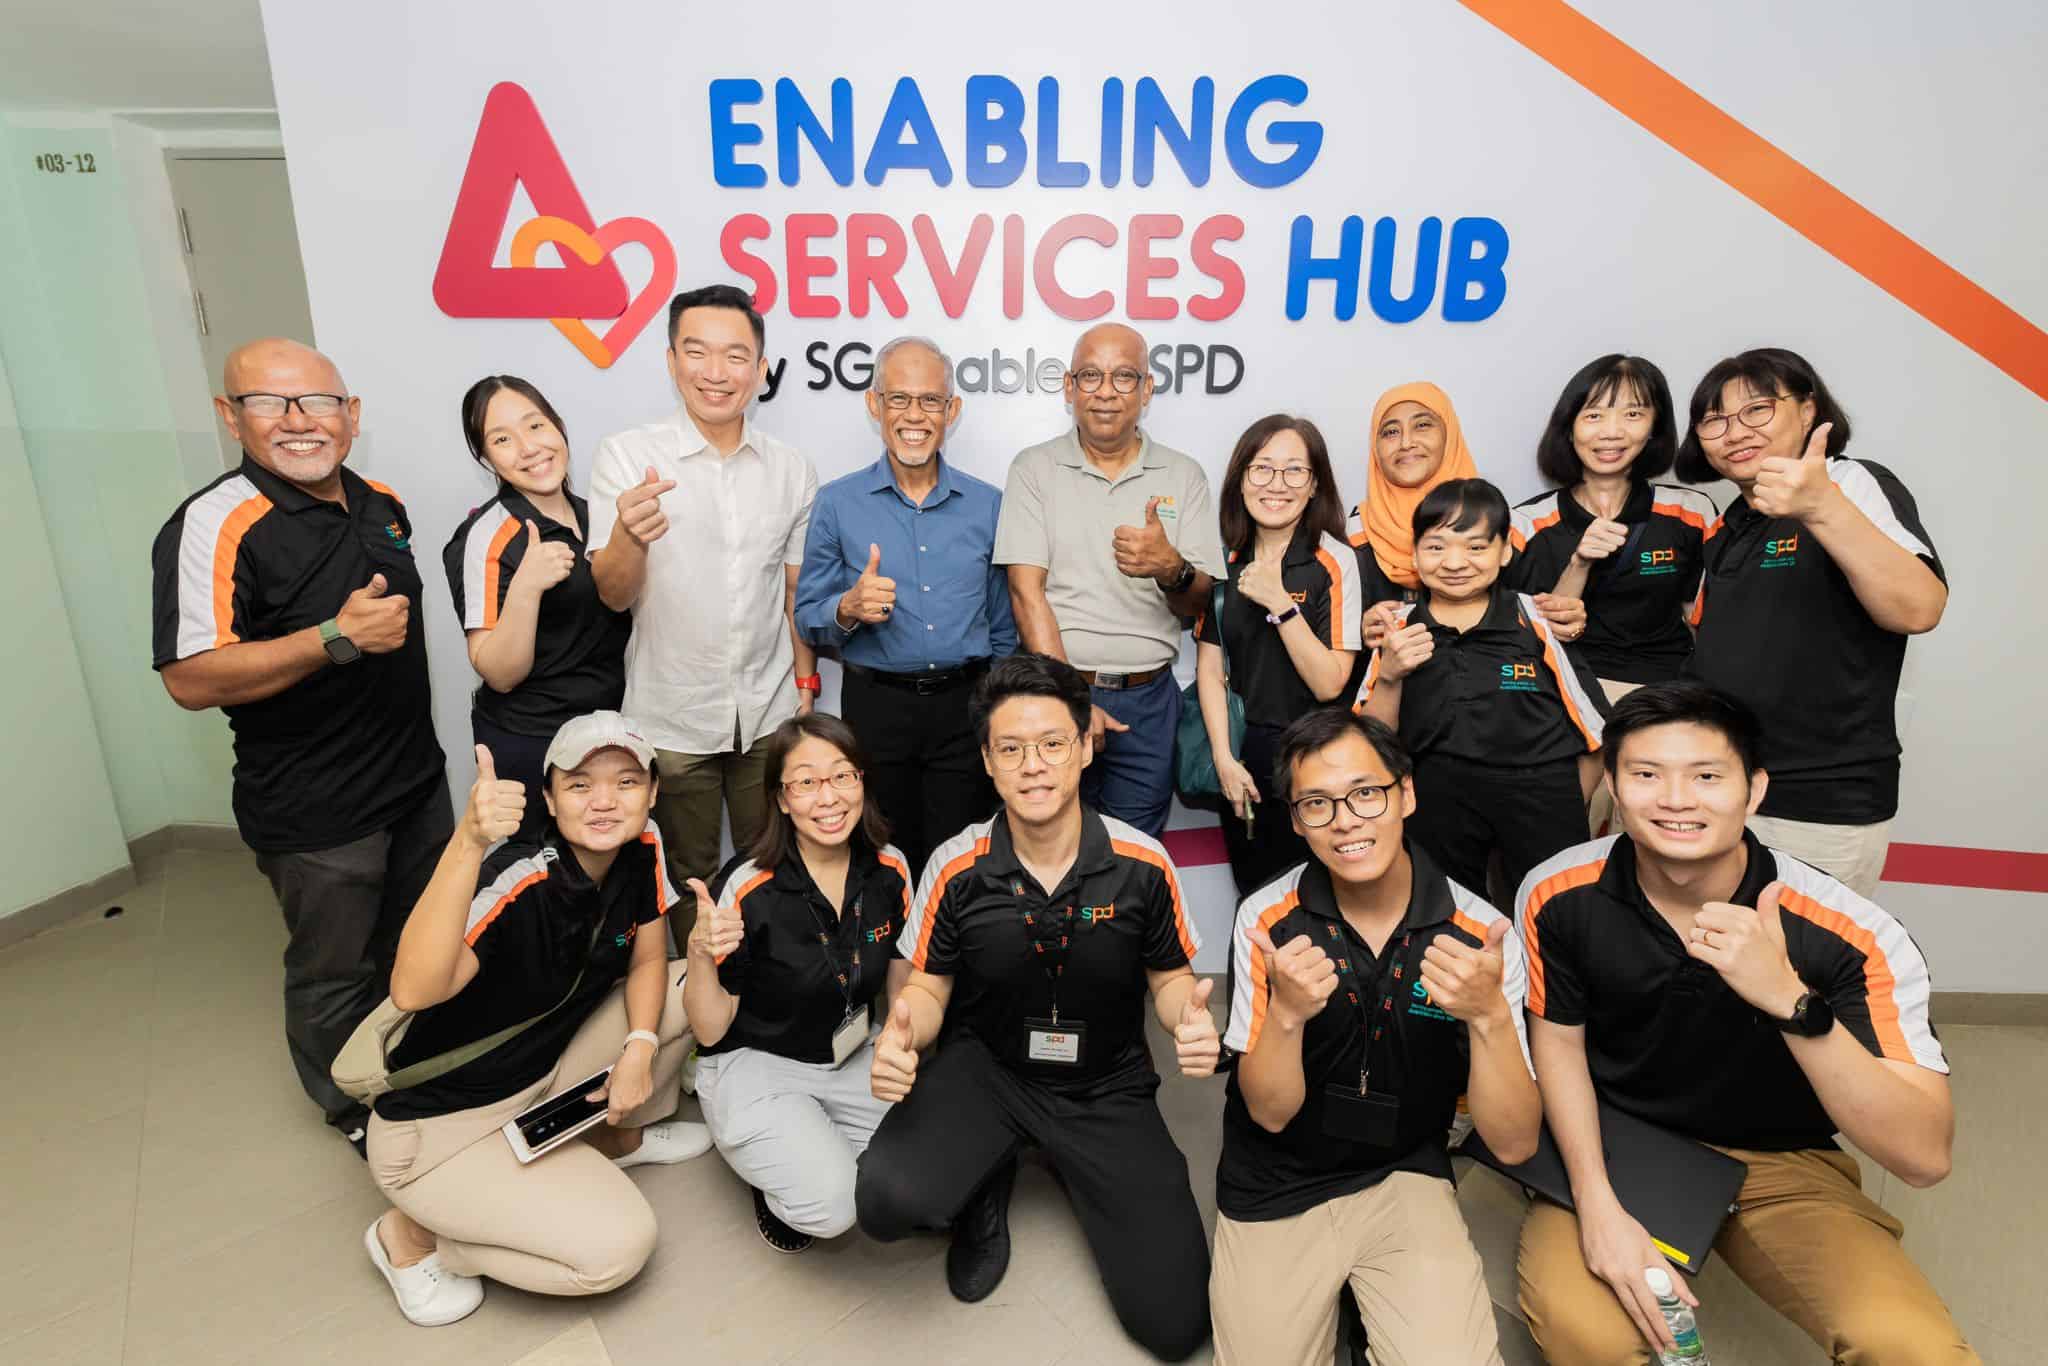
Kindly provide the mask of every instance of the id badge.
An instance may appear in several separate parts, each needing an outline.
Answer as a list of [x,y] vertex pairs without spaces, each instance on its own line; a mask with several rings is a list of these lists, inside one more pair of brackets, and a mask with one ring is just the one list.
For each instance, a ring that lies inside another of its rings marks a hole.
[[1400,1106],[1397,1096],[1376,1093],[1361,1094],[1355,1086],[1334,1084],[1326,1086],[1322,1118],[1324,1135],[1381,1148],[1391,1148],[1398,1142]]
[[863,1005],[850,1013],[833,1034],[831,1043],[833,1063],[835,1067],[842,1065],[861,1048],[868,1038],[870,1018],[869,1006]]
[[1064,1066],[1080,1066],[1084,1056],[1085,1024],[1077,1022],[1027,1019],[1024,1023],[1026,1035],[1026,1057],[1031,1062]]

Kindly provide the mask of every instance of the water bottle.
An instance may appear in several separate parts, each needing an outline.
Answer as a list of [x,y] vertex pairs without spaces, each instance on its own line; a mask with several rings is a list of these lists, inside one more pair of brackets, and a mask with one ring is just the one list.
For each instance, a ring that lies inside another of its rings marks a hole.
[[1645,1270],[1646,1283],[1656,1297],[1660,1311],[1676,1345],[1674,1349],[1659,1352],[1658,1359],[1661,1366],[1710,1366],[1709,1358],[1699,1336],[1691,1309],[1677,1297],[1670,1272],[1662,1267],[1650,1267]]

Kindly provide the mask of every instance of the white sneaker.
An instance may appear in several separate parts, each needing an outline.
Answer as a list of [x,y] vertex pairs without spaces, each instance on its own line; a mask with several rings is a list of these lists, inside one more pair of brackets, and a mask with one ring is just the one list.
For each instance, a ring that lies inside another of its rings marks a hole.
[[381,1217],[366,1230],[364,1242],[371,1261],[390,1285],[402,1314],[416,1326],[443,1326],[465,1318],[479,1307],[484,1297],[482,1278],[454,1274],[442,1265],[437,1252],[406,1268],[393,1267],[379,1236]]
[[707,1125],[682,1121],[668,1121],[645,1126],[641,1129],[642,1143],[632,1152],[613,1160],[620,1169],[651,1164],[675,1164],[700,1156],[713,1146]]

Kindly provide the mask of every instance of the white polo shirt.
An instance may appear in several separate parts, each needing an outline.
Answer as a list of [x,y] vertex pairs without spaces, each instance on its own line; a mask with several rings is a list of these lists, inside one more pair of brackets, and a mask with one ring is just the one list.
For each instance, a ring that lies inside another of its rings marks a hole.
[[818,480],[809,460],[746,420],[739,448],[722,459],[679,405],[669,417],[606,437],[595,451],[590,483],[588,544],[595,550],[609,544],[621,490],[644,481],[648,467],[677,484],[660,498],[670,528],[649,547],[646,582],[632,607],[633,627],[626,653],[626,686],[622,710],[639,724],[656,748],[690,754],[718,754],[746,746],[795,713],[794,654],[784,607],[785,566],[799,567]]

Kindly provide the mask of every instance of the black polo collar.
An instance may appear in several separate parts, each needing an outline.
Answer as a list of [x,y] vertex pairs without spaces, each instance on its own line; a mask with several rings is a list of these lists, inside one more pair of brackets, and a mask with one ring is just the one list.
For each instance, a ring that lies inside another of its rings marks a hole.
[[[1098,813],[1083,804],[1080,848],[1066,881],[1114,868],[1115,856],[1105,824]],[[976,866],[986,875],[1008,882],[1025,871],[1015,851],[1009,828],[1007,811],[999,812],[991,827],[989,849]],[[1057,895],[1059,888],[1046,888],[1047,895]]]
[[[1486,611],[1478,623],[1471,628],[1469,633],[1484,631],[1515,631],[1526,629],[1528,624],[1520,608],[1518,594],[1498,580],[1491,590]],[[1429,599],[1426,589],[1418,600],[1410,619],[1435,628],[1450,630],[1429,613]]]
[[[1642,889],[1637,868],[1636,850],[1631,838],[1623,833],[1611,846],[1597,885],[1604,894],[1617,903],[1634,906],[1652,916],[1659,915]],[[1749,855],[1743,877],[1731,899],[1734,904],[1754,906],[1759,896],[1775,875],[1775,861],[1768,849],[1753,832],[1745,828],[1742,839]]]
[[[1638,478],[1631,481],[1630,491],[1619,520],[1625,524],[1632,524],[1648,519],[1654,500],[1654,490],[1648,480]],[[1557,504],[1563,524],[1582,530],[1594,520],[1594,514],[1579,501],[1571,487],[1557,490]]]
[[[822,894],[799,853],[793,852],[773,870],[773,885],[779,890],[803,896]],[[879,865],[879,857],[868,845],[864,838],[856,834],[851,841],[851,860],[848,872],[848,887],[863,886]]]
[[338,470],[347,504],[346,509],[310,493],[264,466],[244,450],[239,473],[246,478],[280,511],[295,514],[312,508],[327,507],[353,515],[361,506],[361,500],[372,491],[366,482],[342,464]]
[[[1418,845],[1404,837],[1403,846],[1411,861],[1411,887],[1409,904],[1399,929],[1418,930],[1452,921],[1456,906],[1447,879]],[[1311,914],[1330,921],[1343,921],[1328,868],[1311,858],[1298,881],[1296,892],[1300,906]]]

